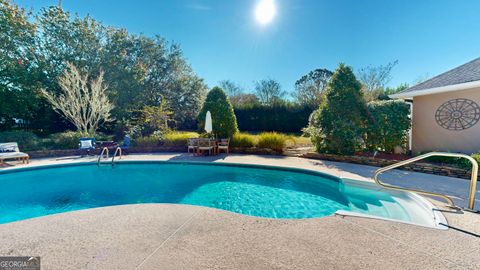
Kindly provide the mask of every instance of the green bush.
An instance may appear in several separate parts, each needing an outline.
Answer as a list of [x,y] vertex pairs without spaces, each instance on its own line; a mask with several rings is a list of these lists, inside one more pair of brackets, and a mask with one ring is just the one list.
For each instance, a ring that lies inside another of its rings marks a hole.
[[274,132],[265,132],[263,133],[262,133],[257,136],[258,140],[258,142],[257,146],[260,148],[268,148],[274,150],[278,152],[282,152],[286,145],[286,140],[287,142],[288,137],[282,134]]
[[231,147],[240,147],[244,148],[253,147],[256,145],[256,141],[255,136],[245,133],[241,133],[239,132],[234,134],[230,144]]
[[160,145],[161,140],[158,136],[152,135],[153,136],[148,136],[135,138],[133,142],[134,146],[139,147],[155,147]]
[[57,133],[50,135],[44,143],[46,148],[51,149],[75,149],[79,148],[79,144],[80,138],[92,137],[96,139],[96,141],[108,141],[113,140],[113,136],[111,136],[100,133],[93,135],[86,134],[81,132],[67,131],[62,133]]
[[211,111],[213,132],[216,137],[221,138],[231,138],[238,130],[237,123],[233,108],[227,96],[222,89],[218,87],[214,87],[208,94],[201,110],[198,116],[199,128],[203,132],[205,124],[205,119],[207,111]]
[[190,138],[198,138],[199,134],[195,132],[170,132],[165,134],[164,139],[164,145],[167,146],[183,146],[187,145],[187,140]]
[[305,130],[311,137],[317,151],[329,153],[344,154],[351,154],[360,149],[362,145],[364,127],[366,120],[366,105],[361,88],[361,84],[355,77],[351,68],[344,65],[340,64],[328,84],[325,91],[325,98],[320,106],[320,108],[313,113],[310,119],[310,126]]
[[53,134],[49,136],[49,142],[46,146],[51,149],[77,149],[79,146],[79,142],[80,138],[86,137],[90,137],[89,135],[78,132],[68,131],[66,132]]
[[387,101],[375,101],[368,103],[368,112],[369,116],[366,128],[366,136],[365,143],[367,149],[373,151],[378,150],[392,153],[396,146],[400,146],[404,147],[407,141],[408,135],[408,131],[410,127],[409,108],[408,104],[402,101],[396,101],[391,100]]
[[259,132],[264,131],[272,131],[290,133],[298,133],[307,125],[309,116],[312,112],[312,110],[309,106],[305,106],[284,102],[278,102],[272,105],[262,105],[258,104],[238,106],[234,108],[235,115],[237,120],[239,129],[243,131],[255,131]]
[[17,142],[21,151],[28,151],[37,150],[42,147],[41,146],[41,141],[34,133],[26,131],[8,131],[4,132],[0,132],[0,143],[15,142]]
[[[432,157],[426,158],[425,161],[426,161],[443,164],[452,166],[457,167],[462,169],[471,170],[472,166],[469,160],[468,160],[464,158],[454,157],[434,156]],[[480,152],[476,153],[474,153],[470,156],[473,158],[480,164]]]

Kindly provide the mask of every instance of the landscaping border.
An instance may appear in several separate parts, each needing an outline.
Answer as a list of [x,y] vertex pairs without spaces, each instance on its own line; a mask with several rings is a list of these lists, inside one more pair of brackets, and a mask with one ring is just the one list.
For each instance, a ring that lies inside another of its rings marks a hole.
[[[391,160],[360,156],[347,156],[330,154],[326,154],[314,152],[309,152],[298,156],[305,158],[323,160],[342,162],[346,163],[350,163],[373,166],[382,167],[394,164],[401,161],[399,160]],[[402,170],[418,172],[439,175],[459,178],[466,179],[470,179],[471,175],[469,170],[466,170],[447,166],[428,163],[416,162],[418,163],[413,163],[397,168]]]
[[[61,150],[48,150],[28,151],[30,158],[43,158],[60,157],[71,156],[86,155],[87,152],[85,150],[73,149],[63,149]],[[127,154],[155,153],[162,153],[187,152],[187,146],[157,146],[155,147],[133,147],[126,149],[121,149]],[[253,147],[247,148],[234,147],[230,149],[231,153],[251,154],[266,155],[281,155],[283,154],[271,149]],[[99,155],[102,149],[96,149],[91,151],[90,150],[90,154]]]
[[[389,160],[385,159],[361,156],[347,156],[330,154],[326,154],[314,152],[303,153],[295,156],[311,159],[324,160],[365,165],[380,167],[387,166],[398,162],[401,160]],[[466,179],[470,179],[470,171],[468,170],[435,164],[418,162],[418,163],[409,164],[399,168],[398,169],[452,177]],[[184,146],[157,146],[155,147],[132,147],[124,151],[128,154],[155,153],[162,153],[187,152],[187,148]],[[86,154],[85,150],[71,149],[66,149],[64,150],[48,150],[32,151],[28,152],[31,158],[41,158],[58,157],[82,155]],[[281,153],[270,149],[253,147],[249,148],[234,147],[229,151],[232,153],[248,154],[267,155],[288,155],[288,153]],[[89,152],[96,155],[100,154],[101,149],[97,149]]]

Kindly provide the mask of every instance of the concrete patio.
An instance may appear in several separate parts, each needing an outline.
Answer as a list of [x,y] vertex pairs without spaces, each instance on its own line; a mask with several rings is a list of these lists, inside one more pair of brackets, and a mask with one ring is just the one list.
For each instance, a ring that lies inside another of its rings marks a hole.
[[[5,256],[34,255],[42,257],[42,269],[480,269],[480,238],[453,229],[440,230],[399,223],[366,218],[335,216],[314,219],[292,220],[269,219],[246,216],[216,209],[185,205],[159,204],[138,204],[90,209],[42,217],[0,225],[0,254]],[[127,155],[123,160],[161,160],[251,163],[302,168],[321,171],[344,178],[371,181],[370,177],[375,168],[366,166],[304,159],[291,157],[234,155],[198,158],[183,154]],[[464,204],[468,188],[467,180],[394,170],[383,177],[387,182],[414,187],[434,187],[433,191],[443,191],[454,196],[459,204]],[[480,235],[480,214],[468,213],[445,213],[450,225]],[[63,158],[53,159],[33,160],[30,165],[19,165],[14,167],[22,167],[56,163],[67,163],[85,161],[95,162],[95,158]]]

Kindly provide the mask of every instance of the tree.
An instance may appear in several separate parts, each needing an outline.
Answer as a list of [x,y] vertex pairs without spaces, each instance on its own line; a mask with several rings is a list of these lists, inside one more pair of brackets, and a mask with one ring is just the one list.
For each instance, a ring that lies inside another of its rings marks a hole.
[[312,141],[315,145],[318,151],[329,153],[347,154],[351,154],[360,148],[362,140],[364,127],[366,120],[366,105],[361,88],[360,82],[356,80],[351,68],[344,65],[340,64],[327,86],[324,100],[317,111],[312,114],[310,121],[310,125],[306,130],[311,136]]
[[212,122],[213,132],[216,137],[223,138],[231,138],[238,130],[237,122],[232,105],[231,104],[228,97],[223,90],[219,87],[214,87],[207,95],[206,99],[200,112],[198,116],[199,129],[203,130],[205,123],[205,119],[207,111],[210,111],[212,116]]
[[369,101],[378,99],[378,97],[382,95],[384,91],[386,86],[392,79],[391,74],[392,69],[398,64],[398,59],[385,65],[375,66],[370,66],[363,68],[358,71],[358,77],[362,84],[365,95],[366,100]]
[[58,6],[52,6],[43,10],[35,17],[41,34],[37,34],[37,40],[36,44],[39,57],[38,63],[44,72],[45,76],[44,87],[55,91],[60,90],[57,78],[62,75],[66,67],[66,63],[70,63],[83,70],[91,74],[97,75],[100,71],[106,33],[107,28],[89,16],[82,18],[78,15],[73,16]]
[[329,80],[334,73],[326,69],[316,69],[301,77],[295,84],[295,92],[293,96],[299,104],[310,106],[311,108],[315,108],[320,105],[324,95],[324,90]]
[[140,112],[140,117],[137,122],[133,129],[138,132],[143,136],[148,136],[154,134],[160,136],[167,132],[169,129],[169,121],[171,121],[171,117],[172,113],[169,109],[168,105],[165,99],[163,99],[158,106],[145,106]]
[[169,109],[173,112],[172,117],[177,125],[182,126],[191,119],[195,119],[207,92],[207,88],[203,80],[196,75],[184,58],[180,47],[176,44],[171,44],[161,37],[150,38],[142,36],[132,36],[122,30],[110,30],[108,36],[104,59],[107,82],[112,87],[110,94],[115,102],[117,108],[115,114],[123,118],[131,117],[131,112],[140,109],[144,106],[159,106],[161,100],[165,99],[169,105]]
[[258,81],[255,84],[255,93],[258,98],[262,104],[267,105],[271,105],[283,99],[286,94],[286,92],[282,90],[280,83],[272,79],[268,79],[264,80]]
[[232,104],[235,108],[240,107],[246,107],[260,105],[260,102],[257,96],[253,94],[248,94],[244,93],[242,94],[238,94],[229,98]]
[[36,31],[36,26],[29,21],[29,13],[6,0],[0,0],[0,104],[0,129],[11,129],[14,124],[14,118],[19,118],[27,122],[35,119],[39,104],[41,100],[36,94],[39,84],[38,82],[40,73],[35,63],[35,48],[34,44]]
[[239,85],[230,80],[222,80],[224,81],[220,81],[219,85],[225,92],[230,98],[243,94],[244,91],[243,88]]
[[104,83],[103,78],[103,72],[100,72],[98,78],[90,81],[88,73],[83,76],[78,69],[71,63],[66,63],[67,68],[62,75],[58,78],[58,82],[62,90],[59,94],[54,94],[42,89],[41,91],[43,95],[52,105],[55,110],[59,112],[73,124],[75,125],[80,132],[92,134],[97,130],[100,124],[111,120],[110,116],[110,112],[113,107],[109,100],[106,92],[107,88]]
[[207,92],[207,87],[202,79],[196,75],[186,60],[178,44],[168,42],[159,36],[151,37],[130,34],[124,29],[117,29],[103,25],[89,16],[82,17],[65,11],[58,5],[43,9],[34,17],[6,0],[0,0],[0,67],[0,129],[11,129],[15,118],[20,118],[29,123],[29,128],[41,130],[45,132],[62,131],[70,127],[69,123],[57,113],[40,93],[39,89],[48,89],[49,93],[57,95],[64,92],[57,80],[65,71],[67,61],[94,78],[104,71],[104,82],[108,86],[107,93],[111,101],[115,106],[111,113],[116,120],[114,130],[120,130],[127,120],[135,116],[145,106],[159,106],[162,99],[166,99],[173,114],[174,125],[186,128],[192,128]]
[[403,83],[396,87],[386,87],[384,91],[383,96],[380,96],[379,99],[382,100],[386,100],[391,99],[387,96],[395,94],[404,90],[410,87],[409,86],[407,83]]
[[186,60],[178,44],[168,42],[159,36],[151,37],[130,34],[124,29],[117,29],[105,26],[88,16],[82,18],[77,15],[72,15],[58,7],[52,7],[43,10],[37,18],[42,34],[38,36],[38,47],[43,59],[46,81],[45,87],[54,91],[60,91],[56,79],[63,71],[65,67],[64,63],[68,61],[94,75],[98,75],[100,70],[105,71],[104,80],[109,85],[108,94],[115,107],[112,113],[116,119],[127,119],[133,117],[136,111],[140,110],[145,106],[159,106],[162,99],[166,99],[173,113],[172,117],[178,125],[196,117],[207,91],[205,83],[195,74]]

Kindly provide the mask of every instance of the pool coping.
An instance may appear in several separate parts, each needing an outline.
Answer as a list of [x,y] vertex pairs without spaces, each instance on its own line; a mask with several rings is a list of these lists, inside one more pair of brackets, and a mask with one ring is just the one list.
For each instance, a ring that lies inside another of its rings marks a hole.
[[[0,175],[20,172],[56,168],[79,166],[91,166],[96,164],[99,166],[110,166],[114,167],[117,164],[184,164],[195,165],[214,166],[252,168],[272,170],[294,172],[317,176],[342,183],[346,182],[350,184],[372,190],[380,190],[392,194],[404,194],[410,199],[414,201],[419,205],[427,212],[431,212],[435,226],[425,224],[388,218],[343,210],[338,210],[332,215],[357,217],[382,220],[407,224],[436,229],[447,230],[448,221],[440,211],[441,210],[425,198],[415,193],[407,191],[402,191],[386,189],[373,183],[363,181],[338,177],[327,173],[304,168],[287,167],[281,166],[244,163],[226,162],[219,163],[204,161],[181,161],[155,160],[151,160],[118,160],[114,163],[109,162],[85,161],[71,162],[59,164],[52,164],[34,165],[26,167],[18,168],[13,167],[0,170]],[[266,217],[257,217],[261,219]]]

